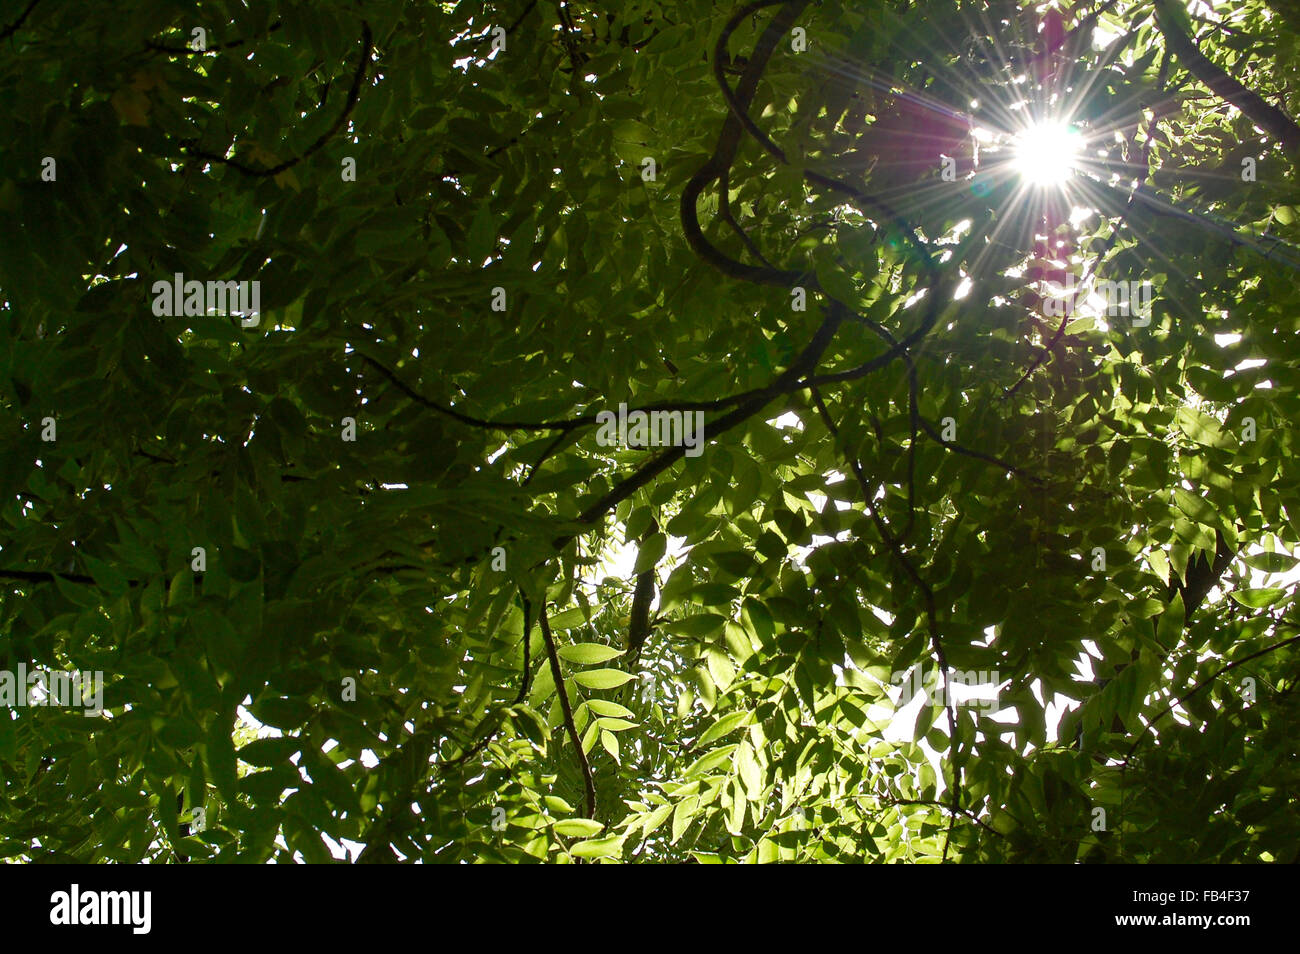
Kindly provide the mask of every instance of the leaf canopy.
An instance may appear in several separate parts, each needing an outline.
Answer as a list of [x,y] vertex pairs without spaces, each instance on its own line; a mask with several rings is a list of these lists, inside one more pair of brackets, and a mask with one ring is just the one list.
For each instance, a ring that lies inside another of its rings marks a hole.
[[[0,722],[0,857],[47,861],[688,861],[1294,861],[1300,841],[1296,621],[1298,359],[1297,14],[1282,2],[1034,4],[1005,0],[535,3],[151,0],[129,4],[32,2],[0,25],[0,664],[5,672],[104,674],[96,712],[11,687]],[[1015,133],[1048,118],[1071,125],[1088,145],[1063,187],[1033,188],[1014,173]]]

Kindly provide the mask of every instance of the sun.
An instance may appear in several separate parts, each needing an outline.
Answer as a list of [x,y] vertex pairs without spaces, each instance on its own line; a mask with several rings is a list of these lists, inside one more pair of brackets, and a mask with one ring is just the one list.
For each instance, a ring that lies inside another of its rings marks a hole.
[[1012,165],[1023,180],[1037,186],[1060,186],[1074,174],[1082,144],[1080,134],[1067,123],[1052,121],[1033,124],[1013,138]]

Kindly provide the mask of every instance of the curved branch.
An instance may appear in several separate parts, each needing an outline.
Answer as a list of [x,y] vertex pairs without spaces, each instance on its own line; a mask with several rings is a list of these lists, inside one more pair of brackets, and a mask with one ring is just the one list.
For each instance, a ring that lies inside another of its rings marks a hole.
[[1173,709],[1192,697],[1225,673],[1249,662],[1292,644],[1300,642],[1300,636],[1294,636],[1228,664],[1196,684],[1189,692],[1175,700],[1155,715],[1143,728],[1126,753],[1122,767],[1126,769],[1133,754],[1138,746],[1151,731],[1154,725],[1159,719],[1173,711]]
[[[541,432],[558,431],[564,433],[597,423],[597,414],[586,414],[572,418],[535,422],[489,420],[466,414],[424,396],[400,379],[395,373],[380,362],[361,352],[360,357],[378,371],[410,399],[423,406],[469,426],[485,429],[508,431],[515,430]],[[629,411],[716,411],[747,402],[767,391],[766,386],[721,398],[704,401],[662,401],[640,406]]]
[[1300,125],[1283,111],[1272,105],[1231,76],[1200,52],[1191,36],[1183,29],[1172,0],[1155,0],[1156,20],[1168,46],[1188,70],[1202,83],[1218,96],[1235,106],[1256,125],[1280,142],[1294,155],[1300,152]]
[[343,126],[359,101],[360,93],[373,53],[373,37],[368,22],[362,21],[362,38],[363,48],[344,109],[335,121],[318,139],[299,155],[266,169],[255,169],[237,160],[187,147],[188,154],[213,162],[229,166],[246,175],[256,177],[272,177],[292,168],[322,148]]
[[[758,391],[754,397],[731,412],[708,423],[707,428],[714,436],[723,433],[757,413],[773,398],[798,388],[803,378],[813,370],[843,320],[843,306],[832,300],[826,317],[809,343],[786,371],[779,375],[766,387]],[[581,524],[591,524],[604,514],[684,456],[686,447],[679,446],[670,449],[643,465],[632,475],[614,487],[580,514],[576,520]],[[572,537],[567,536],[556,540],[557,547]]]
[[[697,206],[699,198],[707,187],[724,176],[734,160],[744,128],[732,109],[725,119],[712,155],[688,182],[683,191],[680,204],[680,215],[686,238],[693,251],[707,262],[730,277],[759,284],[787,287],[797,284],[804,277],[802,272],[749,265],[730,258],[705,238],[699,222]],[[786,5],[770,21],[757,42],[733,96],[747,108],[756,91],[758,82],[780,38],[787,32],[810,0],[757,0],[738,11],[723,29],[714,58],[725,53],[726,40],[743,19],[760,9],[781,3]]]
[[[744,76],[734,92],[728,84],[723,66],[728,38],[735,27],[752,9],[767,4],[752,4],[735,16],[724,29],[715,46],[714,75],[731,111],[729,119],[733,118],[771,155],[783,164],[788,165],[789,161],[783,150],[761,130],[749,115],[748,108],[753,96],[753,88],[746,88]],[[802,175],[809,181],[874,207],[889,219],[906,237],[922,256],[927,270],[933,278],[936,267],[929,249],[917,235],[911,226],[889,203],[877,196],[863,191],[845,182],[805,168]],[[794,16],[782,29],[788,30]]]

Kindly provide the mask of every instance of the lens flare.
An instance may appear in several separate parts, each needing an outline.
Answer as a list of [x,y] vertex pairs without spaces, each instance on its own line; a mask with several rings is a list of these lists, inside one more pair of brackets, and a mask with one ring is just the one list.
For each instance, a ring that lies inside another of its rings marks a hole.
[[1033,125],[1015,137],[1013,145],[1013,166],[1022,179],[1034,185],[1043,186],[1059,186],[1074,174],[1082,145],[1080,134],[1064,122],[1046,122]]

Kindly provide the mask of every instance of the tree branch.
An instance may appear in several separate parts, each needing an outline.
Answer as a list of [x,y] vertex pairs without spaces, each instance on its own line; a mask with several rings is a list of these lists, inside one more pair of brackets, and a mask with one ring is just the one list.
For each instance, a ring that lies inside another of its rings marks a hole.
[[[941,669],[944,689],[945,712],[948,718],[950,734],[949,758],[952,763],[950,822],[944,844],[943,861],[947,860],[951,838],[957,815],[960,811],[961,772],[958,760],[960,753],[955,715],[955,705],[952,703],[946,655],[939,635],[936,605],[933,590],[906,555],[901,542],[891,531],[873,503],[874,496],[868,484],[860,461],[846,452],[846,458],[863,494],[864,505],[882,537],[899,563],[921,592],[924,600],[931,649]],[[814,385],[811,390],[818,412],[833,439],[838,443],[839,433],[819,392]]]
[[41,0],[31,0],[27,7],[11,25],[0,31],[0,41],[6,40],[14,34],[22,25]]
[[1300,151],[1300,127],[1290,116],[1247,88],[1200,52],[1191,36],[1182,28],[1173,0],[1155,0],[1156,21],[1167,43],[1184,66],[1202,83],[1218,96],[1235,106],[1255,124],[1283,144],[1294,160]]
[[[828,307],[827,315],[809,343],[787,370],[777,377],[766,387],[759,390],[753,398],[731,412],[710,422],[707,429],[715,435],[723,433],[757,413],[774,397],[796,389],[803,377],[812,371],[833,337],[843,319],[843,306],[833,300]],[[669,449],[644,465],[582,512],[576,520],[582,524],[592,524],[601,516],[684,456],[686,447],[680,446]],[[567,541],[571,536],[556,540],[557,547]]]
[[201,151],[184,144],[188,154],[213,162],[229,166],[246,175],[256,177],[269,177],[277,175],[295,166],[322,148],[343,126],[359,101],[360,93],[373,53],[373,39],[370,27],[366,21],[362,21],[362,53],[358,63],[345,107],[335,121],[318,139],[299,155],[266,169],[255,169],[235,159]]
[[[689,181],[683,191],[680,204],[680,214],[686,238],[693,251],[711,265],[731,277],[754,283],[787,287],[797,284],[803,276],[801,272],[749,265],[730,258],[705,238],[699,223],[697,206],[699,198],[707,187],[724,176],[734,160],[744,127],[733,109],[725,119],[712,155]],[[747,107],[754,95],[760,78],[777,44],[808,4],[809,0],[793,0],[775,15],[759,38],[734,94],[736,101]],[[715,51],[715,58],[725,52],[726,40],[743,19],[762,8],[785,2],[785,0],[757,0],[736,13],[724,28]]]
[[[628,668],[634,670],[644,643],[650,633],[650,609],[653,598],[656,570],[654,566],[650,566],[636,576],[626,644]],[[660,530],[658,523],[652,519],[650,525],[642,536],[638,550],[638,557],[647,540]]]
[[1195,695],[1222,675],[1249,662],[1292,644],[1300,642],[1300,636],[1294,636],[1228,664],[1196,684],[1191,691],[1180,697],[1156,714],[1143,728],[1126,753],[1123,763],[1123,769],[1126,769],[1134,752],[1143,739],[1151,732],[1155,722]]
[[[146,48],[151,51],[179,55],[203,55],[209,53],[214,53],[219,50],[236,48],[250,41],[251,37],[243,37],[238,39],[202,49],[196,50],[189,47],[172,47],[152,42],[146,43]],[[256,36],[264,36],[281,29],[283,24],[280,20],[277,20]]]
[[561,706],[566,727],[582,772],[586,796],[586,818],[595,819],[596,797],[595,788],[590,766],[578,735],[555,644],[549,625],[545,603],[540,607],[539,620],[547,651],[553,678]]

